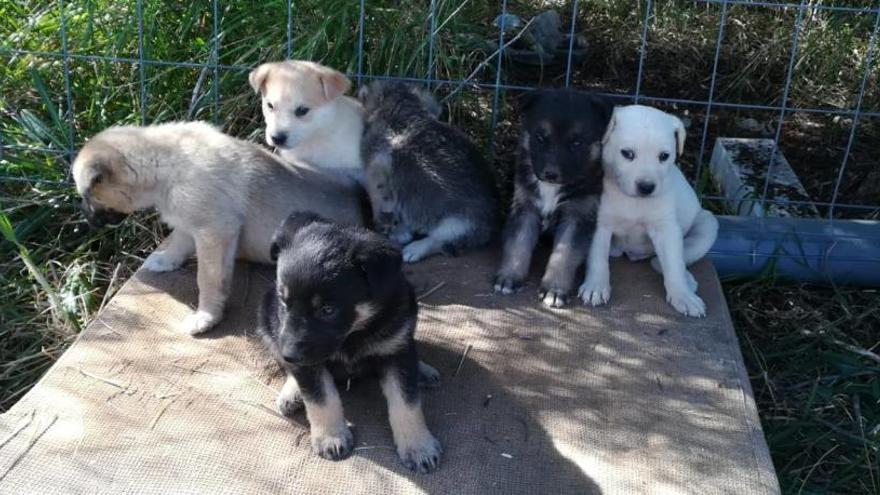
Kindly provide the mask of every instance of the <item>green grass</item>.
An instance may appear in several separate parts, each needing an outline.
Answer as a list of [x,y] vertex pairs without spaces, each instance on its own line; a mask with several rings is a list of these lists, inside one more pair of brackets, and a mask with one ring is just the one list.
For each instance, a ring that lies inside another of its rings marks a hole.
[[[72,108],[67,105],[63,60],[49,57],[0,54],[0,139],[8,146],[0,160],[0,176],[26,179],[0,182],[0,289],[5,296],[0,303],[0,411],[8,408],[36,381],[166,233],[151,214],[137,216],[115,230],[89,231],[81,220],[72,188],[39,181],[63,181],[67,176],[67,150],[108,125],[194,118],[218,121],[230,134],[259,140],[260,122],[257,101],[247,85],[247,70],[208,70],[152,64],[143,67],[148,96],[142,101],[138,64],[71,59],[69,66]],[[726,284],[726,290],[752,378],[765,430],[785,492],[797,493],[880,493],[877,459],[880,396],[875,356],[880,298],[875,291],[791,285],[764,280]],[[647,95],[707,99],[721,7],[678,0],[655,0],[642,88]],[[716,85],[716,99],[766,105],[779,104],[788,60],[794,11],[735,6],[729,8]],[[789,105],[811,107],[851,107],[861,77],[873,16],[822,12],[805,18]],[[634,89],[645,1],[592,0],[579,2],[578,28],[592,47],[587,62],[572,68],[574,86],[624,94]],[[366,3],[363,68],[366,74],[425,77],[430,35],[425,0],[418,3],[371,0]],[[144,57],[150,61],[211,62],[214,16],[211,2],[144,1]],[[286,56],[286,1],[272,0],[263,2],[221,1],[219,64],[246,67]],[[352,73],[357,72],[358,3],[348,0],[294,1],[293,56],[318,61]],[[490,23],[499,10],[493,2],[437,0],[433,77],[453,81],[469,75],[487,56],[485,41],[497,35]],[[829,199],[850,125],[846,120],[797,113],[786,120],[781,147],[816,199]],[[65,2],[69,52],[138,58],[136,1],[69,0]],[[42,51],[61,51],[59,5],[49,0],[0,0],[0,47]],[[877,202],[875,145],[880,136],[875,120],[863,120],[842,189],[843,201]],[[489,151],[492,93],[467,87],[449,100],[448,117]],[[503,92],[494,137],[496,167],[507,182],[516,132],[515,91]],[[709,143],[720,135],[744,135],[734,122],[747,117],[775,126],[776,112],[715,109],[709,122]],[[705,109],[696,105],[664,106],[692,120],[683,168],[694,171]],[[502,81],[509,84],[560,85],[564,73],[521,71],[505,62]],[[880,108],[880,63],[875,62],[864,105],[869,109]],[[510,0],[509,10],[527,17],[538,10],[535,0]],[[496,66],[491,61],[474,75],[477,82],[494,83]],[[567,3],[558,9],[567,24],[572,6]],[[440,84],[437,94],[446,95],[454,88]],[[835,3],[862,6],[863,0],[848,0]]]
[[724,284],[761,415],[763,426],[784,493],[880,493],[880,468],[877,461],[880,444],[880,332],[880,293],[873,289],[846,289],[780,283],[764,280]]

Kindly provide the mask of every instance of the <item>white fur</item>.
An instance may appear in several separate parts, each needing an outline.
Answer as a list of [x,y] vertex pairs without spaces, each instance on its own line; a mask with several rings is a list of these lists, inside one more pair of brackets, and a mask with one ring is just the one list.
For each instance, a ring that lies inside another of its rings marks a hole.
[[561,185],[544,182],[539,180],[538,183],[538,190],[539,194],[538,198],[538,207],[543,217],[546,217],[555,211],[559,198],[559,193]]
[[[304,61],[288,61],[265,64],[255,69],[251,82],[262,97],[262,111],[266,126],[265,132],[266,142],[275,147],[283,158],[294,161],[304,161],[320,168],[337,169],[362,181],[362,169],[360,153],[360,142],[363,129],[363,108],[355,98],[334,94],[327,98],[326,90],[328,81],[332,80],[349,82],[342,74],[327,67]],[[271,136],[284,133],[288,137],[284,143],[276,143]],[[310,109],[305,116],[297,116],[294,112],[301,106]]]
[[359,102],[349,97],[341,97],[333,104],[321,109],[324,117],[314,125],[309,137],[301,139],[293,148],[279,147],[278,151],[284,159],[295,161],[304,161],[322,168],[336,168],[360,179],[362,175],[360,153],[360,143],[363,127],[362,109]]
[[408,263],[414,263],[439,252],[443,249],[444,244],[459,238],[474,229],[471,222],[461,217],[448,217],[443,220],[424,238],[411,242],[403,247],[402,252],[403,260]]
[[[611,290],[608,258],[611,253],[625,253],[632,259],[640,259],[656,255],[654,266],[662,271],[668,302],[678,311],[688,316],[705,317],[705,304],[696,293],[696,282],[685,267],[703,257],[715,241],[718,225],[713,215],[700,207],[698,197],[674,162],[684,148],[684,128],[679,119],[653,108],[634,105],[616,108],[603,141],[603,163],[605,174],[596,230],[588,259],[588,274],[578,293],[585,304],[599,305],[609,301]],[[648,196],[639,195],[637,185],[640,181],[655,184],[655,190]],[[620,150],[631,150],[634,154],[632,161],[623,156]],[[662,152],[670,156],[665,161],[660,159]]]

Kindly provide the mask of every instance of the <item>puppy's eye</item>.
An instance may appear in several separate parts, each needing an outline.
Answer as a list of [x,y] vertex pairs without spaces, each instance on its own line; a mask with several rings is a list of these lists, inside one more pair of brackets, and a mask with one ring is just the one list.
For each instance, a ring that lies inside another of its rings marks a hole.
[[670,156],[670,154],[666,152],[661,152],[659,156],[659,160],[660,162],[664,162],[668,160]]
[[634,152],[630,149],[622,149],[621,151],[621,155],[626,159],[631,161],[633,160],[635,156]]
[[329,304],[325,304],[320,307],[318,312],[319,316],[323,319],[331,319],[335,318],[338,312],[338,308],[334,306]]
[[536,134],[535,137],[536,142],[541,145],[543,145],[546,143],[546,139],[543,135],[539,134]]
[[310,109],[307,107],[303,106],[299,106],[295,109],[294,113],[296,117],[302,117],[306,115],[309,111]]
[[574,140],[570,145],[571,149],[575,150],[576,149],[580,148],[582,145],[582,141],[578,140]]
[[282,308],[287,308],[287,303],[285,300],[285,295],[279,291],[278,293],[277,291],[277,297],[278,301]]
[[275,108],[273,103],[269,102],[266,102],[267,109],[270,110],[274,111]]

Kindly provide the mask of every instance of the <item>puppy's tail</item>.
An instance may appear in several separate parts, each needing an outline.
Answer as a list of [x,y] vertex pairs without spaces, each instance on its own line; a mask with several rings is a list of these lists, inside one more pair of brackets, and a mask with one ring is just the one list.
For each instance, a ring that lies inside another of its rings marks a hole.
[[709,251],[716,241],[719,227],[718,221],[712,213],[703,208],[698,214],[691,229],[685,236],[683,250],[685,264],[690,265],[703,257]]

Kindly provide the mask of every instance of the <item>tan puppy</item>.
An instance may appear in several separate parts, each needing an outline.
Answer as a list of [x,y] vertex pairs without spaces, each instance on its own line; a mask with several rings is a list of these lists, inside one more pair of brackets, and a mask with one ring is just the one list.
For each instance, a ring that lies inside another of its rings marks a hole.
[[362,175],[360,152],[360,143],[363,126],[363,113],[361,105],[357,100],[343,95],[351,88],[351,82],[344,74],[325,66],[305,61],[287,61],[262,64],[249,74],[250,85],[262,98],[262,110],[266,125],[266,142],[275,147],[285,159],[302,160],[322,168],[341,169],[359,181]]
[[351,181],[332,172],[315,169],[303,164],[283,161],[256,145],[227,136],[209,124],[193,122],[168,124],[146,127],[114,127],[97,134],[82,148],[73,165],[73,176],[89,223],[98,226],[117,223],[134,211],[154,207],[163,221],[174,229],[162,250],[152,253],[145,261],[144,268],[151,271],[175,270],[195,251],[198,260],[199,309],[184,322],[184,331],[194,334],[208,330],[221,319],[229,291],[236,257],[270,264],[270,245],[275,229],[294,211],[310,211],[345,224],[362,224],[363,215],[359,194]]

